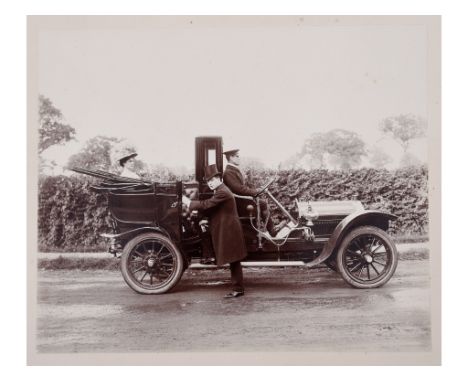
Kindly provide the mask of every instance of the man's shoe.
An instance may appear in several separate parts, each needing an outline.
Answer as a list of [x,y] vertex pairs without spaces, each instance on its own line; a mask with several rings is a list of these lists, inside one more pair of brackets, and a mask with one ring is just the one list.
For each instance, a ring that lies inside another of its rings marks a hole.
[[231,292],[225,295],[224,298],[236,298],[244,295],[244,292],[235,291],[231,291]]
[[200,260],[200,264],[207,265],[212,265],[216,264],[216,259],[214,258],[204,258]]

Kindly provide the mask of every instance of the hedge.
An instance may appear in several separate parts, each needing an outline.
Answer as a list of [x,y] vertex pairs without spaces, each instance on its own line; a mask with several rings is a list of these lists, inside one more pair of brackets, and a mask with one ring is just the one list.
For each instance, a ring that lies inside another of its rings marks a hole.
[[[391,233],[399,235],[427,235],[428,217],[428,193],[427,184],[428,174],[426,166],[393,171],[370,169],[364,169],[348,171],[307,170],[273,171],[246,171],[248,182],[255,186],[259,186],[275,175],[279,176],[270,188],[272,193],[286,208],[294,213],[296,198],[300,200],[360,200],[367,209],[376,209],[397,215],[398,219],[392,226]],[[39,182],[38,210],[38,250],[43,251],[96,251],[105,249],[105,242],[98,234],[111,231],[111,221],[108,213],[105,196],[92,191],[89,186],[94,183],[94,178],[71,176],[42,177]],[[278,209],[270,202],[272,214],[277,219],[279,215]]]
[[[295,207],[295,199],[302,200],[360,200],[366,209],[374,209],[395,214],[398,218],[392,225],[390,232],[401,236],[410,235],[424,235],[428,233],[428,174],[426,166],[405,168],[392,171],[377,169],[364,169],[345,171],[313,170],[314,171],[297,170],[277,172],[267,171],[260,173],[247,172],[247,178],[251,184],[261,184],[277,174],[279,179],[270,186],[271,193],[289,210],[293,211]],[[273,208],[274,214],[277,209]]]
[[40,251],[89,251],[105,249],[105,244],[99,234],[105,232],[111,232],[111,221],[108,213],[107,204],[105,196],[92,191],[89,187],[93,182],[84,177],[72,177],[58,176],[40,178],[39,185],[38,214],[38,247]]

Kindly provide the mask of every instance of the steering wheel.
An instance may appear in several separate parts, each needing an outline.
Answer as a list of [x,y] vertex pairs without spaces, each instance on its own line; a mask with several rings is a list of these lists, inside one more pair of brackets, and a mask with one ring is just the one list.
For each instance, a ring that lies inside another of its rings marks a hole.
[[254,196],[257,197],[261,194],[266,191],[269,186],[276,180],[276,177],[272,178],[260,189],[260,191]]

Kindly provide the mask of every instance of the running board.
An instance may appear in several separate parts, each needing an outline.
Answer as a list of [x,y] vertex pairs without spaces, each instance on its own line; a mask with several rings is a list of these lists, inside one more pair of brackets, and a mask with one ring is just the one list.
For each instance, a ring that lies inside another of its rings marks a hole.
[[[302,261],[262,261],[256,262],[251,261],[247,262],[241,262],[242,267],[302,267],[307,265]],[[194,263],[189,266],[190,269],[209,269],[222,268],[226,268],[229,266],[227,265],[220,266],[208,264]]]

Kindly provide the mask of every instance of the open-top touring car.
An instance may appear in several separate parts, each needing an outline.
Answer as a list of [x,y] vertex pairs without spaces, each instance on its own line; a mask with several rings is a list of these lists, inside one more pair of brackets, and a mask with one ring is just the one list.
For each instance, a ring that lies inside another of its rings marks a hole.
[[[213,256],[208,223],[205,216],[197,213],[188,213],[182,206],[182,195],[189,195],[193,198],[205,199],[211,197],[212,193],[204,180],[204,168],[210,164],[216,164],[219,170],[223,169],[222,137],[197,137],[195,143],[195,182],[154,182],[141,179],[124,178],[110,173],[74,167],[74,171],[100,178],[102,182],[91,187],[96,191],[104,193],[107,197],[109,210],[112,218],[113,232],[101,235],[110,241],[109,252],[121,255],[121,270],[124,280],[134,291],[144,294],[159,294],[167,292],[177,284],[183,273],[191,264],[203,262]],[[276,262],[314,267],[324,264],[340,273],[346,282],[355,288],[374,288],[384,285],[394,274],[397,264],[398,256],[395,245],[387,232],[390,222],[397,216],[373,210],[365,210],[359,201],[296,201],[296,210],[289,212],[271,193],[268,188],[276,179],[270,179],[256,197],[236,196],[237,209],[243,229],[248,255],[244,262]],[[286,224],[274,238],[266,232],[260,213],[259,198],[263,195],[267,196],[270,203],[274,203],[284,216]]]

